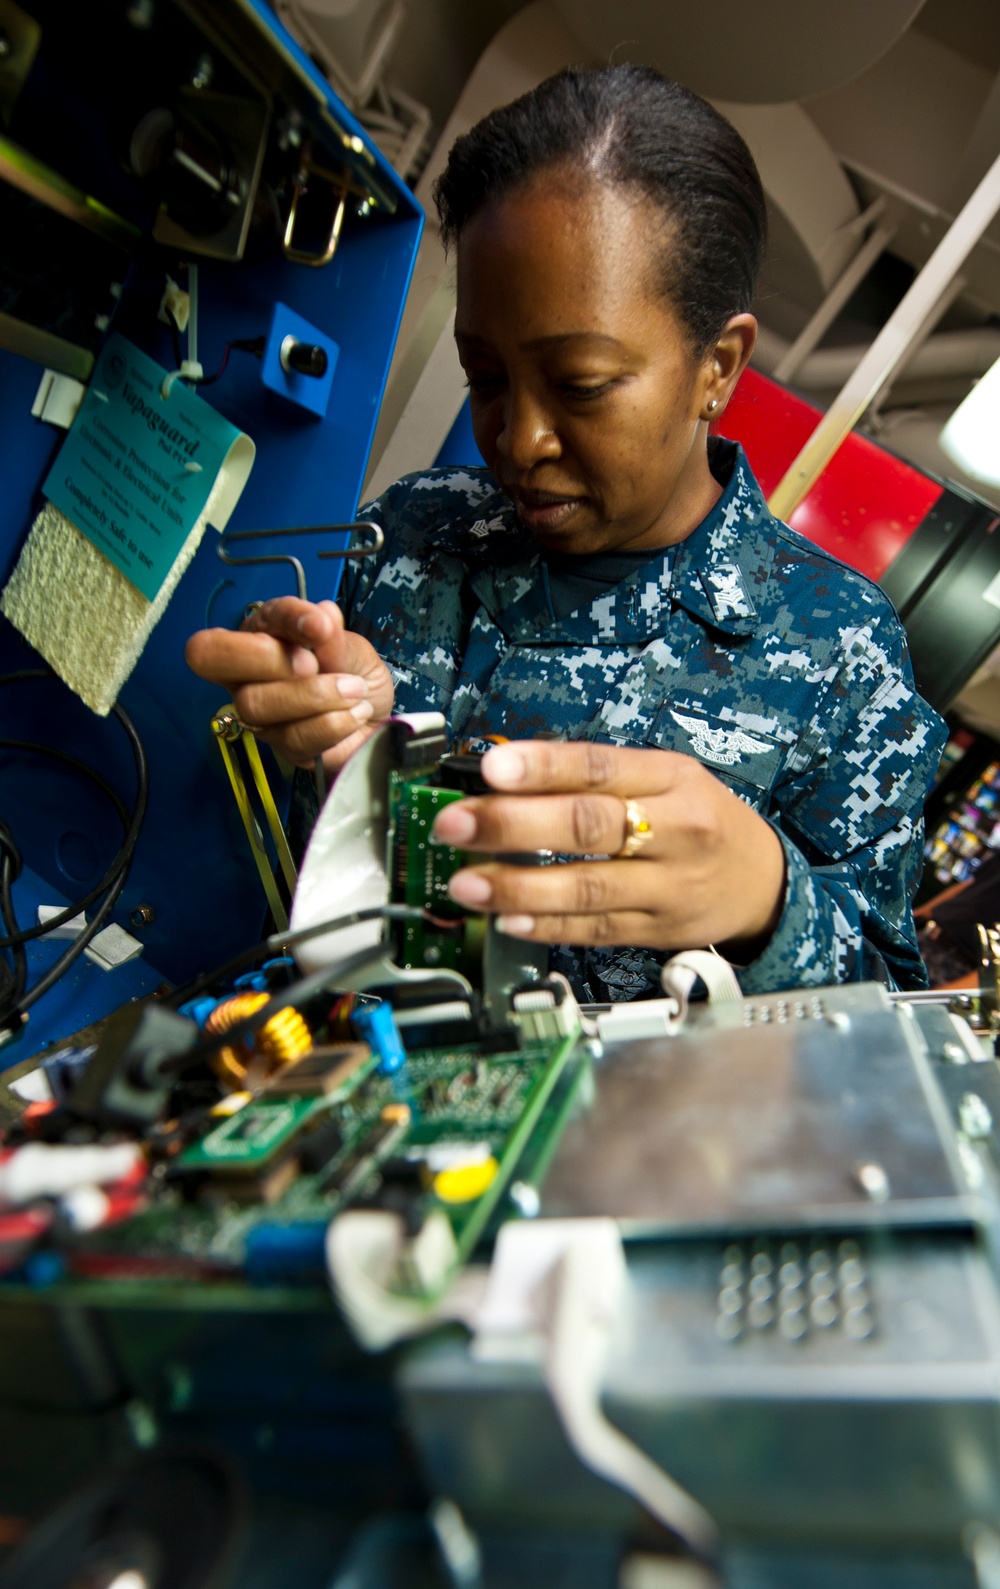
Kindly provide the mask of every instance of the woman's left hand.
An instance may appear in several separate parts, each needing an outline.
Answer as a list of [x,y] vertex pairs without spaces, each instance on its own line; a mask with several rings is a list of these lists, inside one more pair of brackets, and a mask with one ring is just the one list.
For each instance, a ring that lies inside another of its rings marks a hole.
[[[454,874],[449,890],[456,903],[498,915],[500,928],[512,936],[545,943],[643,946],[664,951],[712,944],[738,963],[747,963],[764,949],[781,916],[786,865],[782,845],[772,827],[696,759],[680,753],[585,742],[523,741],[492,748],[482,760],[483,779],[498,793],[451,803],[436,816],[434,838],[465,851],[483,851],[491,858]],[[562,854],[609,856],[536,868],[504,864],[497,856],[543,849]],[[626,800],[640,803],[652,833],[633,857],[618,858],[629,828]]]

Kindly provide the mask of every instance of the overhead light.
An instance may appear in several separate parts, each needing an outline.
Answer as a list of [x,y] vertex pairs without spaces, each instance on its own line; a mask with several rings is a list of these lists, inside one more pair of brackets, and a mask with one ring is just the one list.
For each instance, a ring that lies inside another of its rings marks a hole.
[[1000,488],[1000,359],[982,377],[955,411],[940,434],[939,443],[943,451],[967,476],[986,484]]

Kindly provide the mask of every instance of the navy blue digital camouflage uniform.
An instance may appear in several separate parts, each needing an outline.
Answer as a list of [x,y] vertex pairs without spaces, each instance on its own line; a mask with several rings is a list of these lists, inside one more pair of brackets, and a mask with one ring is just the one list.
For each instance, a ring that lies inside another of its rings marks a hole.
[[[909,901],[922,861],[922,805],[945,739],[944,724],[915,690],[903,632],[889,600],[871,583],[772,517],[738,445],[715,440],[710,462],[724,494],[697,530],[581,609],[555,620],[545,559],[486,469],[441,468],[401,480],[363,511],[387,533],[382,555],[348,565],[340,598],[349,626],[369,639],[392,669],[398,711],[440,710],[454,741],[551,736],[673,750],[695,756],[771,823],[788,857],[786,898],[777,931],[758,959],[738,972],[747,993],[881,977],[905,989],[925,985]],[[644,949],[563,948],[551,958],[589,1002],[655,995],[663,956]]]

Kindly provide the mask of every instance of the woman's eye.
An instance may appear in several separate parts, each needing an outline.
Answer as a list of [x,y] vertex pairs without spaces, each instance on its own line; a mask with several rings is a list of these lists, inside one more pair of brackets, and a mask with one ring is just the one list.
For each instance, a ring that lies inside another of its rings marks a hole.
[[498,374],[469,374],[465,383],[470,391],[478,395],[491,395],[500,389],[503,383],[503,377]]
[[615,383],[610,380],[597,383],[575,383],[569,382],[559,383],[559,390],[566,396],[574,400],[588,401],[606,394]]

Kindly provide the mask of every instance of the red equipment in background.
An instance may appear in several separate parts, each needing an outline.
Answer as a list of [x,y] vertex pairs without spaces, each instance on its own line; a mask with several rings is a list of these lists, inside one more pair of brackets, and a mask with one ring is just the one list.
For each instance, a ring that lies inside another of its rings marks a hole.
[[[899,458],[873,440],[855,432],[849,435],[793,515],[790,523],[807,538],[876,581],[893,600],[907,631],[916,679],[924,696],[943,712],[1000,640],[1000,536],[995,535],[1000,519],[995,509],[957,486],[947,485]],[[786,388],[755,371],[746,370],[716,430],[741,442],[766,496],[773,491],[822,417],[819,410]]]
[[[791,525],[807,538],[878,582],[943,494],[944,486],[857,432],[851,433],[790,519]],[[821,419],[822,411],[756,370],[745,371],[723,417],[712,429],[741,443],[766,497],[772,493]]]

